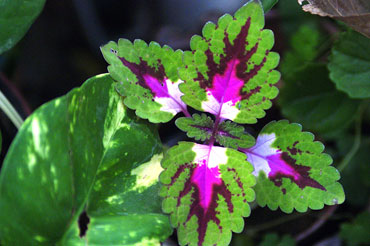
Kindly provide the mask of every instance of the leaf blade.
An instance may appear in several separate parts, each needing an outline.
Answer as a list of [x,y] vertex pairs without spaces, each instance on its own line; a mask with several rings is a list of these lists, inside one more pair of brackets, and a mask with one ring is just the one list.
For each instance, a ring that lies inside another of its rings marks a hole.
[[46,0],[38,0],[30,2],[25,0],[5,0],[1,2],[0,11],[0,30],[2,30],[0,34],[0,54],[1,54],[10,49],[17,44],[20,39],[24,36],[34,21],[38,16],[42,10]]
[[369,60],[370,52],[370,39],[362,36],[362,35],[352,31],[343,33],[333,47],[328,65],[331,80],[335,83],[338,89],[348,94],[352,98],[370,98],[370,58]]
[[235,16],[225,15],[219,19],[218,24],[208,23],[203,27],[203,37],[197,36],[193,37],[190,44],[192,52],[184,52],[184,59],[185,67],[179,70],[180,77],[186,82],[179,87],[184,94],[182,98],[185,103],[199,110],[211,113],[219,117],[232,120],[239,123],[254,123],[265,114],[264,110],[271,107],[270,99],[276,97],[278,90],[273,85],[280,79],[280,74],[273,69],[277,66],[279,59],[278,53],[269,52],[274,42],[273,33],[269,30],[260,30],[264,27],[263,9],[258,1],[250,1],[235,13]]
[[252,163],[255,169],[253,174],[258,178],[256,187],[255,187],[257,202],[260,206],[266,206],[275,211],[279,206],[282,211],[290,213],[295,209],[300,212],[305,212],[308,208],[315,209],[320,209],[325,205],[331,205],[343,203],[345,196],[342,186],[337,182],[340,177],[339,173],[334,167],[330,166],[332,160],[329,155],[322,153],[324,146],[319,142],[314,142],[314,136],[310,133],[301,131],[301,126],[298,124],[289,124],[288,121],[283,120],[276,122],[272,122],[266,125],[260,133],[255,146],[250,149],[240,149],[247,154],[247,160]]
[[[0,176],[0,219],[0,230],[2,243],[13,245],[48,245],[53,245],[63,239],[70,227],[78,228],[77,220],[87,202],[88,208],[88,216],[94,217],[123,213],[122,205],[110,203],[106,204],[101,201],[115,195],[119,198],[123,196],[121,190],[126,187],[138,187],[142,193],[136,191],[130,194],[132,200],[140,198],[149,189],[153,194],[151,203],[139,211],[144,215],[148,213],[160,215],[160,202],[155,195],[159,184],[143,178],[146,169],[131,173],[131,167],[134,170],[144,165],[162,150],[158,137],[153,128],[143,121],[138,120],[134,115],[125,109],[120,97],[114,89],[114,81],[107,75],[101,75],[90,79],[81,87],[42,106],[25,121],[8,152]],[[103,182],[105,177],[111,177],[116,171],[132,178],[125,183],[111,182],[111,186],[115,183],[115,190]],[[134,151],[144,138],[147,144],[142,146],[141,152]],[[104,196],[94,190],[107,190],[109,187],[109,192]],[[124,204],[128,215],[131,212],[128,205]],[[162,227],[169,228],[169,221]],[[162,233],[168,236],[171,230]],[[153,161],[159,167],[159,160]]]
[[171,222],[174,227],[178,227],[178,235],[180,244],[185,245],[189,244],[194,245],[229,245],[231,238],[231,231],[240,232],[243,228],[243,222],[242,218],[250,215],[250,209],[248,203],[254,199],[254,192],[250,187],[254,185],[255,181],[253,176],[250,173],[252,169],[248,162],[245,162],[245,155],[235,150],[220,147],[203,145],[185,142],[181,142],[180,144],[170,149],[162,164],[164,171],[160,176],[160,180],[164,186],[161,190],[160,195],[164,197],[163,206],[164,212],[171,214]]
[[121,39],[116,43],[111,41],[101,48],[104,57],[109,64],[108,70],[112,77],[117,81],[117,89],[119,93],[125,97],[124,102],[127,107],[136,110],[137,115],[154,123],[166,122],[172,119],[177,113],[182,112],[187,113],[186,105],[182,102],[181,98],[182,94],[178,87],[182,82],[178,77],[177,72],[177,68],[182,66],[181,51],[173,51],[169,46],[160,47],[158,43],[152,42],[148,45],[143,40],[135,40],[133,44],[129,40]]

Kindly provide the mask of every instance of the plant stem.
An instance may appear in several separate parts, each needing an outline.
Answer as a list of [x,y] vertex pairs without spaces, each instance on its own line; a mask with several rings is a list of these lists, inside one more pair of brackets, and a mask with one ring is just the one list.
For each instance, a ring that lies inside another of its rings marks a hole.
[[191,118],[192,117],[188,111],[186,107],[182,110],[182,111],[186,117],[190,117]]
[[275,227],[290,221],[295,220],[301,217],[306,216],[309,212],[307,213],[298,213],[290,215],[287,215],[271,221],[265,222],[267,223],[262,223],[258,225],[252,226],[254,227],[248,230],[247,229],[247,233],[251,235],[258,233],[258,232],[266,230],[270,228]]
[[23,120],[15,109],[9,101],[1,91],[0,92],[0,107],[9,118],[15,126],[16,126],[18,130],[23,123]]
[[335,211],[337,209],[338,205],[334,205],[327,208],[323,215],[311,226],[306,230],[302,232],[295,237],[295,240],[298,242],[304,239],[309,236],[321,227],[327,220]]
[[353,145],[351,149],[346,155],[342,161],[338,166],[337,168],[340,172],[344,170],[345,168],[350,162],[360,147],[361,143],[361,137],[362,119],[363,115],[366,109],[370,102],[366,100],[361,104],[358,111],[356,115],[355,124],[355,137]]

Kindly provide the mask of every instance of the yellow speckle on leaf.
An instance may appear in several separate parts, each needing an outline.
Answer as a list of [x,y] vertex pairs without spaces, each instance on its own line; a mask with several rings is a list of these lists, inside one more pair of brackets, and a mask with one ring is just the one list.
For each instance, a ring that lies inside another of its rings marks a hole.
[[158,180],[159,175],[162,171],[163,169],[160,164],[161,161],[163,157],[163,154],[157,154],[153,156],[149,162],[143,164],[136,168],[131,171],[131,175],[136,175],[136,184],[134,188],[133,186],[133,190],[137,190],[139,191],[144,189],[155,184]]

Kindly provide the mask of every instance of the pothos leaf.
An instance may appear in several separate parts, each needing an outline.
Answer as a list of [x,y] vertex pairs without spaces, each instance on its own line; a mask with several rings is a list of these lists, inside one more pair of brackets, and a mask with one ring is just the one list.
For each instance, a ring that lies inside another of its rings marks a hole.
[[262,30],[264,23],[263,11],[259,1],[249,1],[232,16],[227,14],[220,18],[217,25],[210,22],[203,27],[203,36],[193,36],[190,44],[192,51],[184,52],[184,67],[179,70],[180,77],[186,82],[180,85],[180,89],[184,94],[182,101],[198,110],[211,113],[218,117],[232,120],[239,123],[254,123],[265,114],[264,110],[271,107],[271,99],[275,98],[279,90],[273,86],[280,78],[280,73],[274,70],[279,61],[279,54],[270,51],[274,43],[273,31],[269,30]]
[[219,126],[216,137],[217,142],[218,142],[223,146],[227,147],[236,148],[240,147],[243,148],[247,148],[252,146],[256,143],[254,137],[247,133],[245,131],[244,127],[230,121],[223,121]]
[[175,122],[176,126],[183,131],[186,132],[188,137],[193,138],[204,141],[210,139],[213,130],[214,122],[210,117],[205,114],[193,114],[193,118],[186,117],[178,118]]
[[301,125],[297,124],[290,124],[285,120],[276,122],[272,122],[265,126],[259,135],[255,145],[251,148],[240,150],[246,153],[248,161],[254,166],[254,170],[253,174],[257,177],[257,183],[255,188],[257,201],[260,206],[268,206],[271,210],[276,210],[278,206],[285,212],[290,213],[295,209],[300,212],[306,211],[308,207],[312,209],[319,209],[323,208],[324,204],[330,205],[343,203],[344,199],[344,194],[342,186],[337,181],[340,177],[339,173],[334,167],[330,166],[332,159],[329,155],[322,153],[324,146],[320,142],[314,141],[314,136],[310,132],[301,132]]
[[177,86],[183,82],[178,78],[177,71],[178,67],[182,66],[182,50],[173,51],[169,46],[160,47],[159,43],[151,42],[148,46],[143,40],[137,40],[133,43],[125,39],[120,39],[117,44],[111,41],[101,48],[102,52],[106,60],[109,64],[108,69],[112,77],[119,82],[116,87],[119,93],[125,97],[124,102],[127,107],[134,109],[139,117],[147,119],[154,123],[167,122],[173,118],[179,112],[187,112],[186,106],[180,98],[182,94]]
[[255,183],[255,178],[252,174],[253,167],[245,159],[245,155],[235,150],[226,148],[185,142],[181,142],[169,150],[162,163],[164,170],[160,176],[163,186],[159,194],[164,197],[163,206],[163,211],[171,214],[171,223],[177,228],[180,245],[229,245],[231,238],[231,231],[241,232],[244,226],[243,217],[249,216],[250,208],[247,202],[253,201],[255,196],[254,192],[251,188]]

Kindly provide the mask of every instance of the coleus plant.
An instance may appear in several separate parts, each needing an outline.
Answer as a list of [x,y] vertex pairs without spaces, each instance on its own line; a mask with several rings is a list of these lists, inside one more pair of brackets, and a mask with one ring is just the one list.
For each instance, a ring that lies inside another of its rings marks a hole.
[[[265,111],[272,106],[271,100],[279,94],[275,84],[280,80],[280,73],[275,70],[279,61],[279,54],[270,51],[274,43],[274,39],[272,30],[264,29],[264,13],[259,1],[251,0],[237,11],[233,16],[228,14],[221,17],[216,24],[210,22],[205,25],[202,31],[202,36],[193,36],[190,42],[191,51],[173,50],[169,47],[152,42],[148,45],[144,41],[136,40],[132,43],[125,39],[120,39],[118,43],[110,42],[102,48],[102,53],[109,64],[108,69],[112,77],[117,81],[116,89],[124,98],[125,105],[134,110],[139,117],[146,119],[153,123],[166,123],[179,113],[183,113],[185,117],[177,118],[176,125],[190,137],[202,142],[181,142],[168,150],[162,162],[163,171],[160,176],[162,187],[159,195],[163,198],[163,212],[170,214],[171,223],[177,230],[180,245],[229,245],[233,232],[242,232],[244,225],[243,217],[249,216],[251,212],[249,203],[255,200],[261,206],[267,206],[273,210],[279,208],[288,214],[294,210],[305,212],[308,208],[321,209],[325,205],[341,204],[344,200],[344,193],[341,185],[337,182],[340,177],[339,172],[333,167],[331,157],[323,152],[324,148],[323,144],[314,140],[313,134],[303,131],[299,124],[290,123],[286,120],[274,121],[265,126],[256,139],[246,132],[242,124],[252,124],[265,115]],[[187,106],[206,113],[189,115]]]

